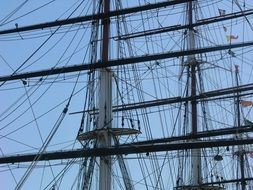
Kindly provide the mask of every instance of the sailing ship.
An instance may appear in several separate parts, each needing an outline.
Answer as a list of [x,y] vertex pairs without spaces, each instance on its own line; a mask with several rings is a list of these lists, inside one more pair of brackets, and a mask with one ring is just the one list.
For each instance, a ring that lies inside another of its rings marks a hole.
[[9,190],[30,189],[56,190],[60,189],[105,190],[118,189],[137,190],[249,190],[253,188],[252,106],[253,74],[252,54],[253,48],[253,8],[253,2],[249,0],[137,0],[123,0],[29,1],[5,2],[2,7],[0,26],[1,59],[0,88],[1,103],[0,124],[0,173],[1,189]]

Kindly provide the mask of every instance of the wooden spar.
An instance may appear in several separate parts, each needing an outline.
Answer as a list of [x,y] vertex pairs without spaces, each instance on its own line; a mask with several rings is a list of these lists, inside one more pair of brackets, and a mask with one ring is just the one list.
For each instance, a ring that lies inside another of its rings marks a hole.
[[159,54],[148,55],[128,58],[119,59],[115,60],[109,60],[105,62],[100,61],[92,64],[90,63],[83,64],[64,67],[55,68],[44,70],[25,73],[17,73],[5,76],[1,76],[0,78],[0,82],[7,81],[22,79],[26,79],[35,77],[39,77],[59,74],[64,73],[69,73],[81,71],[87,71],[96,69],[100,68],[111,67],[122,65],[134,64],[141,63],[148,61],[152,61],[173,58],[177,58],[183,56],[212,52],[230,49],[238,48],[242,47],[253,46],[253,41],[248,41],[250,42],[237,43],[224,45],[216,46],[201,48],[190,50],[167,52]]

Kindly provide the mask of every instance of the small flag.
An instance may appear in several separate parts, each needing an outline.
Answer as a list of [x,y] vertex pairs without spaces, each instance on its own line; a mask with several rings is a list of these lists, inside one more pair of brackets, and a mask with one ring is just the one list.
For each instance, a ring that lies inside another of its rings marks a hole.
[[226,33],[227,32],[227,28],[224,26],[223,25],[223,29]]
[[226,11],[222,9],[218,9],[220,16],[224,16],[226,13]]
[[243,107],[246,107],[253,106],[253,102],[251,101],[241,100],[240,103]]
[[230,35],[226,35],[226,37],[227,41],[231,42],[233,40],[238,39],[238,36]]

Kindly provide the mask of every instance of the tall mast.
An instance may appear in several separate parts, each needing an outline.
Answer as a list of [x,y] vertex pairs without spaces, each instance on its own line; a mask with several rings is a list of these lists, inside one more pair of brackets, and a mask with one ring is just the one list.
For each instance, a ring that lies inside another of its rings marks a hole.
[[[238,146],[238,160],[240,165],[241,181],[241,189],[244,190],[246,189],[245,176],[244,165],[245,165],[244,161],[244,157],[245,151],[243,146]],[[240,105],[240,96],[239,98],[240,93],[238,91],[236,94],[236,122],[237,127],[239,127],[241,126],[241,122]],[[235,73],[236,85],[238,88],[239,84],[239,66],[237,65],[235,65]],[[236,138],[242,139],[242,135],[237,133]]]
[[[108,68],[103,68],[99,70],[100,80],[99,103],[98,127],[98,129],[103,129],[112,128],[112,74]],[[99,190],[111,190],[111,156],[104,156],[100,157],[99,174]],[[110,22],[110,18],[106,18],[102,20],[103,29],[102,50],[102,62],[107,62],[109,58],[109,44]],[[103,134],[98,137],[98,143],[99,147],[111,147],[111,136],[104,130]],[[110,10],[110,0],[103,0],[103,11],[106,15]]]
[[[201,176],[202,178],[201,169],[201,150],[199,149],[192,149],[191,152],[191,156],[192,184],[190,184],[194,186],[202,183]],[[187,36],[188,44],[188,50],[191,50],[195,49],[195,40],[193,24],[193,3],[189,1],[188,6],[188,22],[189,26],[188,31],[188,38]],[[196,63],[195,55],[190,55],[186,58],[190,68],[189,73],[190,71],[191,85],[190,83],[191,89],[191,95],[192,97],[196,96],[196,67],[197,61]],[[192,99],[191,104],[191,129],[192,135],[196,135],[198,131],[197,116],[197,101]]]

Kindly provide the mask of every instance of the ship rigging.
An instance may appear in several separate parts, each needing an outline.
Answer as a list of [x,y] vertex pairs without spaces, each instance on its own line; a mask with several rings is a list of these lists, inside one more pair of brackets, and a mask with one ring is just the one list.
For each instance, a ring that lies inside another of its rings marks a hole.
[[[0,21],[0,42],[5,47],[0,54],[3,68],[0,74],[0,96],[4,101],[0,114],[0,152],[0,179],[4,181],[3,189],[80,189],[84,190],[95,189],[103,190],[120,189],[223,190],[250,190],[253,186],[253,165],[251,160],[253,156],[252,117],[253,68],[251,55],[253,48],[252,27],[253,3],[247,0],[213,0],[209,2],[200,0],[142,1],[101,0],[65,2],[67,7],[55,0],[46,2],[40,1],[33,3],[25,0]],[[48,21],[36,21],[49,10]],[[28,20],[28,24],[21,23]]]

